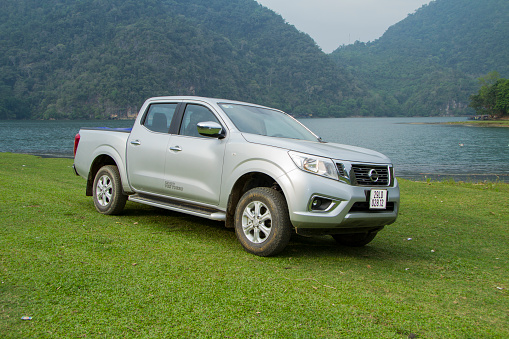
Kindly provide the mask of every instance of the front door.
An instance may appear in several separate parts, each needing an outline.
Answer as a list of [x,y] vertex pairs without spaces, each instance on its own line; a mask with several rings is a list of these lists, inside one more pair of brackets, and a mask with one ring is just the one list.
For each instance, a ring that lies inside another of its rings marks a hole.
[[195,201],[215,205],[219,203],[222,170],[226,139],[221,139],[202,136],[197,132],[197,123],[213,121],[221,124],[211,110],[204,106],[195,104],[187,104],[181,120],[178,134],[171,136],[168,146],[168,151],[166,159],[166,168],[165,187],[169,195],[187,200]]

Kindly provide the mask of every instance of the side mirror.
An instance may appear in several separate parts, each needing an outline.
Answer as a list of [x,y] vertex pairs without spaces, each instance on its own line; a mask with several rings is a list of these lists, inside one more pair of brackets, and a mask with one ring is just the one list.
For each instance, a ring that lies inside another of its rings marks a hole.
[[199,122],[197,125],[198,134],[209,137],[214,137],[219,139],[223,139],[225,136],[225,134],[222,127],[219,123],[210,121],[206,121],[208,122]]

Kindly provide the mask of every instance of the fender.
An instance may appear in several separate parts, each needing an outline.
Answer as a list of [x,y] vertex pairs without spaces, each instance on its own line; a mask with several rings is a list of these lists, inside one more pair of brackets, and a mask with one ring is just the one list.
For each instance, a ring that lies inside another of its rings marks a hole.
[[103,156],[107,156],[113,159],[119,171],[122,183],[122,187],[125,193],[134,193],[134,192],[129,182],[126,170],[125,155],[121,155],[114,147],[107,145],[102,145],[97,148],[94,151],[91,158],[94,159],[90,166],[92,167],[98,157]]
[[[279,161],[276,162],[275,159],[268,158],[254,158],[246,159],[238,164],[230,171],[223,173],[228,175],[223,178],[224,187],[221,191],[220,207],[226,207],[227,205],[229,196],[234,186],[238,180],[246,174],[255,173],[260,173],[271,177],[281,188],[286,197],[290,193],[287,186],[291,183],[288,177],[288,172],[292,170],[287,168],[289,164],[285,163],[279,156]],[[291,161],[289,156],[287,160]]]

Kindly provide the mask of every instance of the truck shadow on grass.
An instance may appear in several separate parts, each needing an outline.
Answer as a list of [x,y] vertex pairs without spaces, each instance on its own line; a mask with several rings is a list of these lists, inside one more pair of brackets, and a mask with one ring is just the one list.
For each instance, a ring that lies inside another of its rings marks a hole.
[[[347,247],[338,245],[331,236],[320,236],[306,237],[294,233],[287,247],[277,257],[281,258],[288,257],[318,257],[329,256],[364,257],[380,261],[387,260],[412,259],[421,260],[427,257],[399,238],[394,239],[394,234],[388,229],[380,232],[373,242],[363,247]],[[210,220],[181,213],[147,206],[136,205],[124,210],[123,216],[135,220],[139,220],[163,233],[182,232],[191,233],[194,239],[197,236],[207,242],[223,242],[228,239],[226,246],[235,246],[239,251],[244,252],[237,240],[234,229],[226,229],[223,222]]]
[[330,235],[306,237],[297,234],[293,234],[291,240],[286,249],[282,252],[280,256],[290,257],[329,256],[353,257],[360,258],[367,258],[374,259],[378,261],[388,260],[397,260],[403,254],[406,258],[411,257],[420,258],[419,254],[408,248],[397,246],[392,246],[389,248],[376,239],[371,243],[362,247],[350,247],[339,245]]

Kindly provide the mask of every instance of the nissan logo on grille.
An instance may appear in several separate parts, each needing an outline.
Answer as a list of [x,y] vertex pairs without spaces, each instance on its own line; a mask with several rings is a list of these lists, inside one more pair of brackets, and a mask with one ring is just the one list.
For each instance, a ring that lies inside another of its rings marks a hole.
[[369,177],[371,181],[375,183],[376,182],[379,180],[379,176],[378,172],[374,169],[371,169],[368,174]]
[[354,173],[354,179],[355,185],[364,186],[389,186],[391,183],[391,179],[390,168],[384,165],[366,164],[352,164],[352,169]]

